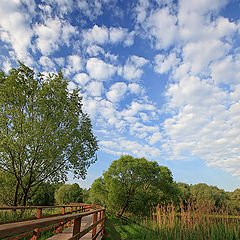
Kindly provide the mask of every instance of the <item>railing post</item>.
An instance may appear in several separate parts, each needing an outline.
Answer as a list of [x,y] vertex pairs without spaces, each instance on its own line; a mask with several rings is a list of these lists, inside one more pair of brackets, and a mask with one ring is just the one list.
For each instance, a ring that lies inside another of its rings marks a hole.
[[[93,223],[94,225],[97,221],[98,213],[94,213],[93,218]],[[92,229],[92,238],[95,237],[97,228],[97,225],[96,227]]]
[[81,224],[81,217],[74,220],[73,232],[73,236],[80,232]]
[[[33,237],[29,240],[37,240],[39,237],[39,232],[40,234],[39,228],[35,228],[37,229],[34,229],[33,233]],[[37,219],[41,218],[42,214],[42,208],[37,208],[37,216],[36,214]]]
[[[67,223],[67,227],[70,227],[71,225],[71,220]],[[70,213],[72,213],[73,207],[71,205],[70,209]]]
[[[64,222],[61,222],[60,224],[59,231],[57,232],[62,233],[64,224]],[[60,214],[64,215],[65,213],[65,207],[62,207],[62,213]]]
[[[104,235],[105,231],[105,220],[103,220],[100,225],[102,229],[102,227],[104,227],[101,233],[101,235]],[[104,210],[102,211],[101,212],[101,219],[105,217],[105,210]]]

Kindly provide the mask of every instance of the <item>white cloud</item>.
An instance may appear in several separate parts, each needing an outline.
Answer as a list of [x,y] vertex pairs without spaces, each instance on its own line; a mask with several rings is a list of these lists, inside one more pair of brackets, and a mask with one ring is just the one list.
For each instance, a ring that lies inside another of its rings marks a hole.
[[71,92],[78,86],[73,82],[72,81],[68,83],[68,91]]
[[177,17],[174,15],[170,14],[169,8],[165,7],[166,8],[161,8],[151,13],[151,14],[147,20],[146,25],[148,31],[154,39],[155,45],[157,49],[166,49],[172,45],[177,38]]
[[130,81],[137,79],[140,79],[143,73],[143,70],[140,68],[143,67],[148,61],[148,60],[142,57],[140,57],[133,55],[134,56],[130,56],[127,61],[122,70],[122,74],[124,78]]
[[91,83],[86,86],[86,89],[90,96],[98,97],[101,96],[104,90],[104,88],[102,82],[92,81]]
[[89,47],[88,45],[86,52],[87,50],[87,52],[91,57],[95,57],[99,55],[100,54],[104,54],[104,49],[96,45],[90,45]]
[[90,77],[85,73],[79,73],[75,75],[73,79],[75,82],[83,86],[90,80]]
[[124,96],[127,91],[127,85],[123,82],[118,82],[114,84],[110,87],[110,89],[106,94],[107,99],[110,100],[110,101],[116,103],[114,102],[119,102]]
[[113,27],[108,28],[104,26],[102,26],[94,25],[93,28],[83,30],[82,34],[83,36],[83,42],[86,44],[98,44],[103,45],[109,43],[113,44],[117,44],[123,42],[125,47],[126,46],[130,46],[133,44],[134,40],[135,32],[133,31],[129,33],[127,28],[117,27],[119,28]]
[[14,51],[18,59],[23,61],[27,64],[32,64],[32,60],[28,52],[32,47],[31,40],[33,36],[33,33],[30,27],[30,18],[29,14],[26,10],[22,8],[20,1],[13,1],[1,0],[0,17],[0,28],[1,26],[0,36],[1,40],[10,44]]
[[74,34],[76,33],[75,28],[67,22],[61,21],[59,18],[55,17],[54,19],[52,18],[47,19],[44,24],[35,24],[34,28],[33,28],[36,35],[37,35],[36,44],[36,45],[40,52],[44,55],[49,55],[59,49],[59,46],[64,45],[64,44],[69,45],[70,37]]
[[36,45],[43,55],[48,55],[57,50],[59,46],[59,41],[61,34],[61,23],[59,19],[50,19],[46,21],[45,25],[43,24],[36,24],[34,28],[35,33],[38,37],[36,41]]
[[96,58],[91,58],[87,61],[86,68],[91,78],[93,78],[97,80],[105,80],[110,78],[114,75],[116,71],[116,67],[115,67],[112,65],[107,63],[100,59]]
[[122,116],[127,117],[132,117],[136,115],[140,112],[145,111],[153,111],[155,110],[155,106],[151,105],[152,104],[139,103],[135,101],[133,101],[130,106],[127,110],[123,110],[121,114]]
[[11,65],[10,61],[8,59],[4,59],[3,62],[3,69],[5,73],[8,73],[11,68],[12,68]]
[[143,23],[145,21],[147,14],[147,9],[149,6],[149,1],[147,0],[139,0],[139,4],[137,5],[135,9],[136,13],[136,21],[139,23]]
[[156,143],[159,142],[163,141],[163,137],[161,133],[159,132],[154,132],[150,137],[149,142],[151,145]]
[[159,73],[166,73],[172,68],[176,66],[180,61],[180,59],[176,57],[176,54],[174,53],[172,53],[167,56],[163,55],[164,54],[159,54],[155,56],[154,60],[155,64],[154,70]]
[[198,74],[207,70],[206,68],[208,67],[210,62],[217,60],[226,55],[227,53],[230,49],[230,45],[226,43],[224,43],[219,40],[210,40],[206,41],[201,41],[193,43],[192,42],[185,45],[183,49],[183,54],[184,62],[189,64],[191,72],[194,74]]
[[100,141],[100,146],[107,152],[117,155],[130,154],[137,157],[145,157],[149,159],[149,157],[155,157],[160,156],[161,151],[157,148],[151,147],[150,146],[146,144],[142,144],[135,141],[131,141],[125,138],[113,138],[115,139],[108,140],[104,140]]
[[44,56],[40,57],[39,63],[42,65],[44,70],[47,71],[54,71],[55,69],[55,65],[50,58],[46,57],[47,56]]
[[89,1],[85,0],[78,0],[77,5],[78,3],[78,8],[80,9],[82,14],[85,16],[86,16],[91,20],[95,19],[103,13],[102,8],[102,3],[105,3],[106,1],[107,0],[102,1],[102,0]]
[[94,25],[92,29],[84,30],[83,31],[83,38],[84,43],[90,44],[92,43],[103,44],[107,42],[109,37],[108,29],[104,26],[100,27],[96,25]]
[[69,55],[67,61],[68,59],[68,65],[67,67],[70,72],[71,73],[75,73],[81,70],[82,70],[83,66],[82,65],[82,60],[80,56],[76,55]]
[[211,72],[212,70],[211,75],[213,79],[216,83],[235,83],[239,82],[240,76],[240,70],[239,72],[240,66],[240,60],[233,61],[235,60],[231,57],[233,56],[227,56],[227,57],[219,61],[216,61],[210,66]]
[[137,79],[141,78],[142,74],[143,74],[143,70],[137,68],[133,65],[129,64],[126,64],[123,68],[123,77],[128,80],[131,81],[135,79]]
[[132,83],[128,85],[129,91],[133,94],[137,94],[135,95],[142,94],[144,91],[143,87],[136,83]]
[[124,37],[125,39],[128,33],[128,30],[120,27],[121,28],[116,28],[112,27],[109,29],[109,33],[110,41],[113,43],[117,43],[123,41]]
[[148,64],[148,60],[142,57],[141,57],[134,55],[129,58],[129,62],[132,63],[137,67],[141,67],[145,65],[147,62]]

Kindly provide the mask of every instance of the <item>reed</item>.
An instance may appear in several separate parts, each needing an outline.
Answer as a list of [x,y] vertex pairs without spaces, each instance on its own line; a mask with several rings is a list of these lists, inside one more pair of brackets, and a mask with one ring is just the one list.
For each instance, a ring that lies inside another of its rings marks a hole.
[[199,202],[189,201],[184,204],[182,200],[178,206],[174,206],[173,202],[170,204],[162,205],[158,205],[153,210],[152,218],[144,221],[145,226],[154,230],[154,231],[157,236],[158,237],[154,239],[182,239],[186,240],[201,239],[222,239],[226,240],[231,239],[240,239],[240,235],[239,224],[240,216],[239,212],[235,211],[225,204],[221,204],[221,207],[216,207],[210,202]]

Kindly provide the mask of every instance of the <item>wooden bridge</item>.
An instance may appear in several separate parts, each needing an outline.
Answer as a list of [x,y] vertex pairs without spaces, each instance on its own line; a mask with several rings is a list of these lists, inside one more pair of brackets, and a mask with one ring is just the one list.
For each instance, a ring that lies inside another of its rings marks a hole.
[[[86,204],[73,204],[75,205],[53,206],[29,207],[0,207],[0,210],[9,211],[14,211],[19,210],[23,212],[27,210],[36,211],[36,216],[32,218],[17,220],[9,222],[0,222],[0,239],[9,240],[16,240],[31,236],[31,240],[35,240],[39,239],[40,234],[45,231],[53,230],[54,235],[47,239],[52,240],[70,240],[85,239],[83,240],[92,239],[101,239],[104,234],[104,229],[105,209],[99,206],[95,206]],[[61,210],[61,214],[43,214],[43,208],[44,210],[48,209]]]

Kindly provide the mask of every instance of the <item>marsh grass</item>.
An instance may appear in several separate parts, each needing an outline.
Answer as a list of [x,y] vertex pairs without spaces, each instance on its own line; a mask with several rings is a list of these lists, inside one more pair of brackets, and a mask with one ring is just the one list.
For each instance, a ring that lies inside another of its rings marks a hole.
[[185,203],[181,202],[179,206],[174,206],[174,204],[159,205],[152,210],[151,217],[147,217],[140,219],[140,217],[136,217],[128,220],[128,221],[120,219],[110,214],[107,215],[106,228],[108,236],[103,239],[116,240],[130,240],[128,239],[137,240],[239,240],[240,238],[239,222],[240,218],[239,213],[230,208],[228,205],[223,204],[217,208],[212,205],[211,202],[189,202]]
[[[0,213],[0,223],[8,222],[11,221],[24,220],[36,218],[37,214],[37,208],[35,209],[27,209],[5,210],[1,210]],[[46,216],[50,215],[61,214],[61,208],[47,208],[42,210],[42,216]]]
[[239,212],[235,211],[225,204],[221,204],[221,207],[216,207],[211,204],[211,202],[190,202],[190,201],[185,205],[182,201],[179,207],[175,207],[173,203],[161,206],[159,205],[154,209],[153,214],[151,219],[145,219],[144,225],[152,228],[157,233],[158,237],[157,239],[180,239],[188,240],[197,239],[221,239],[225,240],[232,239],[240,239],[239,221],[240,219]]

